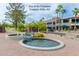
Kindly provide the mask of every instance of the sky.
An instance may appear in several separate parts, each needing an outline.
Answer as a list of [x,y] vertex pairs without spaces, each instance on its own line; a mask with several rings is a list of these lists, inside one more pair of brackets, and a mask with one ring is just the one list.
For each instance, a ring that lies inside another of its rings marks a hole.
[[[27,22],[37,21],[44,17],[47,21],[47,19],[51,19],[51,18],[56,16],[55,10],[59,4],[60,3],[28,3],[24,4],[25,6],[25,10],[27,11],[26,14],[27,16],[25,20]],[[79,4],[75,3],[63,3],[60,5],[64,5],[63,6],[66,11],[66,14],[65,12],[64,17],[74,16],[73,15],[72,11],[74,7],[75,9],[76,7],[79,8]],[[5,16],[5,14],[8,10],[7,11],[6,6],[8,6],[8,3],[3,3],[1,4],[0,2],[0,22],[5,19],[6,19]]]

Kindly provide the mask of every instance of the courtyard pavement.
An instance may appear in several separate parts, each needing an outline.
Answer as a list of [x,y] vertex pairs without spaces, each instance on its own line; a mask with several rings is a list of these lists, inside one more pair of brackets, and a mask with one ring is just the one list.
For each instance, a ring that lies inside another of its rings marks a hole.
[[57,35],[53,34],[47,34],[46,37],[52,39],[57,39],[62,41],[63,43],[64,41],[65,47],[62,48],[57,50],[43,51],[35,50],[27,48],[24,47],[19,44],[19,40],[7,39],[6,37],[7,33],[0,33],[0,56],[79,56],[79,41],[77,40],[72,39],[66,36],[61,37]]

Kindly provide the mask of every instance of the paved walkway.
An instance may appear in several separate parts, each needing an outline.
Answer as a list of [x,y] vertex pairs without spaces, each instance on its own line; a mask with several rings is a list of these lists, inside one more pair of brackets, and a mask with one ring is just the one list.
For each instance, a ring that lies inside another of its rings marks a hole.
[[65,36],[61,37],[53,34],[49,34],[48,33],[47,38],[53,39],[57,39],[63,41],[65,43],[65,47],[61,49],[48,51],[41,51],[29,49],[24,47],[20,45],[18,40],[9,39],[9,41],[6,37],[6,34],[4,33],[0,33],[0,55],[3,56],[73,56],[71,55],[76,56],[78,56],[79,54],[79,41],[71,39],[67,38],[69,37],[63,37]]

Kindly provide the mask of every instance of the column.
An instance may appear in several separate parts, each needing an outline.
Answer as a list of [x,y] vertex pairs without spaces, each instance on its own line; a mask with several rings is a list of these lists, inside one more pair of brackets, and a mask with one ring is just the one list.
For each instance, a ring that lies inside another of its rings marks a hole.
[[74,30],[76,30],[76,17],[75,20]]
[[57,30],[56,25],[57,24],[55,20],[55,30]]
[[[63,20],[61,20],[61,27],[63,24]],[[62,26],[61,29],[62,30],[63,30]]]
[[69,19],[70,30],[69,28],[70,31],[72,27],[72,25],[71,27],[72,19]]

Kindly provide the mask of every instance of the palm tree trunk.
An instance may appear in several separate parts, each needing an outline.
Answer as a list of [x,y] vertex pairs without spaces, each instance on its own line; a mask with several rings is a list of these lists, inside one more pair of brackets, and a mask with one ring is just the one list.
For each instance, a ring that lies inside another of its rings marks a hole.
[[63,19],[63,15],[64,15],[62,12],[62,17]]
[[[60,26],[62,26],[62,22],[60,22]],[[63,12],[62,14],[62,20],[63,18]],[[62,28],[59,29],[62,30]]]
[[15,24],[15,28],[17,31],[17,20]]
[[59,17],[59,14],[57,12],[57,17]]
[[[61,27],[61,23],[60,22],[59,29],[60,30],[61,30],[60,25]],[[60,14],[59,12],[59,16],[60,18]]]

